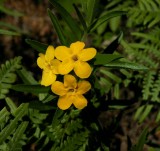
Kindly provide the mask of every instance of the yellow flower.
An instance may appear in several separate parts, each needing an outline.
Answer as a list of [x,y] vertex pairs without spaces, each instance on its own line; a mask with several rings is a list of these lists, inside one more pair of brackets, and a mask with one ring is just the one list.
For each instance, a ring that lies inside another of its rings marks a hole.
[[65,75],[64,76],[64,83],[60,82],[61,81],[56,81],[52,84],[51,88],[52,92],[58,95],[59,95],[58,106],[60,109],[64,110],[68,109],[73,103],[76,108],[81,109],[87,106],[87,99],[82,95],[84,94],[88,91],[90,90],[91,86],[89,82],[84,80],[77,82],[75,77],[69,74]]
[[69,48],[65,46],[58,46],[55,50],[55,57],[61,61],[63,61],[62,62],[59,67],[59,73],[63,75],[66,74],[68,74],[71,70],[75,70],[74,71],[78,77],[83,78],[88,78],[90,75],[92,71],[91,67],[90,66],[86,61],[88,61],[92,59],[96,54],[96,49],[94,48],[88,48],[84,49],[85,44],[82,42],[78,41],[76,42],[71,44]]
[[46,49],[46,54],[44,54],[40,53],[39,56],[37,60],[37,65],[42,69],[43,69],[41,84],[41,85],[48,86],[52,84],[54,81],[55,83],[56,78],[56,74],[58,74],[58,67],[60,63],[60,61],[56,59],[54,59],[54,55],[55,51],[53,46],[48,46],[47,51]]

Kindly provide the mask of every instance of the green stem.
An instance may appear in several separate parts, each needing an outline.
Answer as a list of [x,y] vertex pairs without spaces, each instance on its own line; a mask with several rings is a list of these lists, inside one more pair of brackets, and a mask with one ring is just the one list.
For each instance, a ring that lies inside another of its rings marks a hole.
[[84,32],[83,37],[82,35],[81,41],[85,42],[87,38],[88,34],[87,32]]

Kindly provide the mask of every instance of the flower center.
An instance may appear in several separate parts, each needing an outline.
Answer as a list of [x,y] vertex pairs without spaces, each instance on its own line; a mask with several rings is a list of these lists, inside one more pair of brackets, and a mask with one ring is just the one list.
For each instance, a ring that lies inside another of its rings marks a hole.
[[72,58],[74,61],[78,61],[78,56],[77,55],[73,55]]
[[76,90],[72,89],[69,89],[68,92],[74,92]]
[[48,62],[44,63],[46,64],[46,68],[50,70],[51,70],[52,65]]
[[47,69],[52,70],[53,66],[51,61],[45,60],[45,65]]

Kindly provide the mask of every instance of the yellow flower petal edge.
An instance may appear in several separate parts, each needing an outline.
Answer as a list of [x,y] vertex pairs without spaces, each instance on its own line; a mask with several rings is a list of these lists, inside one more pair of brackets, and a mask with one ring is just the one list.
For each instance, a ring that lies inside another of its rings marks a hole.
[[77,87],[77,81],[75,77],[69,74],[67,75],[65,75],[64,78],[64,87],[67,87],[70,88],[68,87],[75,88]]
[[83,50],[79,55],[80,60],[84,61],[88,61],[95,57],[96,53],[96,49],[94,48],[86,48],[88,49],[83,49]]
[[92,69],[88,63],[87,62],[79,61],[76,63],[75,64],[74,71],[78,77],[83,78],[81,79],[87,78],[91,75]]
[[87,99],[82,95],[77,95],[73,101],[74,106],[79,109],[82,109],[87,106]]
[[67,90],[62,82],[58,81],[55,81],[53,85],[52,83],[51,89],[54,93],[60,96],[64,96],[67,92]]
[[46,68],[45,67],[45,55],[41,53],[40,53],[38,58],[37,61],[37,65],[42,69]]
[[73,53],[75,53],[75,54],[80,52],[85,46],[85,43],[83,42],[78,41],[73,43],[70,45],[70,47]]
[[60,73],[58,71],[58,66],[60,65],[60,61],[54,58],[55,51],[53,46],[49,45],[47,49],[45,54],[40,53],[38,58],[37,59],[37,65],[42,69],[43,69],[41,84],[42,85],[47,86],[51,85],[54,81],[55,82],[57,76],[55,75]]
[[[81,78],[88,78],[90,75],[92,71],[91,67],[90,66],[86,61],[88,61],[94,58],[97,52],[95,48],[86,48],[84,49],[85,44],[83,42],[79,41],[72,43],[69,48],[65,46],[60,46],[55,49],[55,57],[61,61],[62,61],[61,65],[59,67],[59,73],[63,75],[70,73],[73,69],[74,70],[76,75]],[[81,66],[85,65],[84,66],[84,67]],[[80,73],[81,72],[83,73]]]
[[65,110],[69,108],[72,104],[72,100],[69,96],[65,95],[64,96],[60,96],[58,101],[57,105],[61,110]]
[[41,85],[48,86],[52,84],[54,81],[55,83],[56,78],[56,75],[54,74],[50,71],[46,71],[44,70],[42,74],[42,76]]
[[52,92],[58,95],[59,95],[58,103],[57,104],[60,109],[65,110],[69,108],[72,104],[78,109],[82,109],[87,106],[87,100],[83,95],[91,89],[91,86],[89,82],[85,80],[82,80],[77,82],[76,78],[72,75],[70,74],[66,74],[68,75],[64,75],[64,81],[63,83],[59,81],[54,82],[51,87]]
[[47,60],[50,62],[52,59],[53,61],[55,51],[53,46],[49,45],[46,51],[45,58]]
[[63,61],[70,57],[71,53],[71,49],[65,46],[58,46],[55,50],[55,54],[56,58],[62,61]]

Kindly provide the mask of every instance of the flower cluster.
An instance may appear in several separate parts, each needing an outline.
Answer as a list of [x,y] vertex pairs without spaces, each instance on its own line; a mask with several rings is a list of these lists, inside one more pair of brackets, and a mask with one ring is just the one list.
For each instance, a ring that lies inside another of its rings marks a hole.
[[[59,95],[58,106],[59,108],[63,110],[67,109],[73,104],[76,108],[80,109],[84,108],[87,104],[87,100],[86,99],[83,95],[84,94],[91,89],[91,86],[89,82],[85,80],[83,80],[87,78],[91,75],[92,69],[90,65],[89,65],[87,61],[88,61],[95,57],[96,53],[96,49],[94,48],[84,48],[85,46],[86,45],[82,42],[78,41],[76,42],[71,44],[70,47],[63,46],[59,46],[55,48],[54,47],[50,45],[47,49],[45,54],[40,53],[38,58],[37,61],[38,66],[43,70],[42,76],[41,85],[47,86],[51,85],[51,89],[53,93]],[[58,75],[64,75],[64,81],[62,82],[60,81],[56,81]],[[72,73],[71,75],[71,71],[74,71],[74,74],[79,78],[78,82],[77,79]]]

